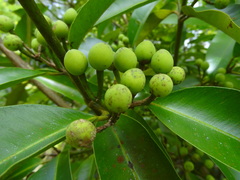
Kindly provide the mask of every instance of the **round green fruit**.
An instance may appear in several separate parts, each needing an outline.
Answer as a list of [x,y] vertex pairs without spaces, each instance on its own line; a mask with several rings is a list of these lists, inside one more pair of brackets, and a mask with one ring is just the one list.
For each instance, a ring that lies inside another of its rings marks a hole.
[[40,32],[36,29],[35,31],[35,35],[37,39],[37,40],[41,45],[46,46],[47,44],[46,40],[45,39]]
[[218,82],[223,82],[225,79],[225,75],[222,73],[217,73],[215,76],[215,81]]
[[215,8],[219,9],[223,9],[227,7],[229,5],[230,1],[231,0],[215,0],[214,4]]
[[189,155],[188,154],[188,149],[185,147],[181,147],[179,150],[180,155],[183,156]]
[[121,72],[124,72],[129,69],[134,68],[136,67],[138,63],[137,58],[135,54],[130,48],[123,47],[119,49],[118,49],[115,54],[113,63],[116,68],[117,69]]
[[206,71],[209,67],[209,63],[207,61],[203,61],[201,65],[200,66],[203,71]]
[[166,73],[170,72],[173,67],[173,61],[174,63],[172,56],[168,51],[164,49],[161,49],[157,51],[152,57],[151,62],[151,66],[155,73]]
[[214,166],[213,160],[212,162],[210,159],[206,159],[204,162],[205,167],[209,169],[212,169]]
[[77,15],[77,11],[73,8],[69,8],[69,10],[68,8],[63,16],[63,20],[66,24],[70,25],[76,17]]
[[199,65],[200,67],[203,62],[203,60],[199,58],[195,60],[195,63],[198,67]]
[[92,143],[94,140],[96,136],[96,128],[90,121],[82,119],[78,120],[76,120],[71,123],[70,124],[67,128],[66,131],[66,142],[70,144],[72,146],[76,148],[85,147],[89,147]]
[[199,162],[201,159],[200,155],[197,153],[193,153],[191,157],[194,162]]
[[217,71],[217,73],[221,73],[225,74],[226,73],[226,69],[224,68],[218,68]]
[[212,175],[208,174],[206,177],[206,180],[215,180],[215,179]]
[[38,51],[38,49],[40,45],[40,44],[37,40],[36,38],[33,38],[31,42],[31,45],[32,49],[35,49],[33,50]]
[[68,72],[73,75],[79,75],[84,74],[87,68],[88,64],[86,56],[80,51],[75,49],[71,49],[65,54],[64,61],[64,65]]
[[0,30],[4,32],[8,32],[14,29],[14,25],[13,20],[8,17],[4,15],[0,15]]
[[88,55],[88,59],[91,66],[95,69],[101,71],[106,69],[110,67],[113,61],[114,57],[114,53],[109,45],[101,42],[94,45],[90,50]]
[[185,72],[183,68],[176,66],[174,66],[170,72],[168,74],[172,80],[174,85],[180,84],[180,83],[184,81],[185,77]]
[[105,103],[106,106],[109,111],[116,113],[120,113],[124,112],[128,109],[132,102],[132,94],[130,90],[124,85],[120,84],[117,84],[113,85],[106,91],[104,99]]
[[190,161],[186,161],[184,164],[184,169],[189,172],[194,170],[194,164]]
[[127,86],[134,95],[141,91],[144,87],[145,85],[146,79],[145,75],[141,69],[136,68],[132,68],[123,73],[121,77],[121,84]]
[[228,81],[227,80],[224,84],[224,87],[233,88],[234,86],[234,84],[232,82]]
[[68,28],[67,24],[60,20],[57,20],[57,21],[53,23],[53,31],[59,39],[63,39],[67,38],[69,29]]
[[151,41],[147,40],[145,40],[140,43],[139,43],[135,49],[135,53],[137,57],[138,61],[150,61],[152,57],[156,52],[156,49],[154,45]]
[[18,50],[23,46],[23,42],[17,35],[9,34],[5,36],[3,40],[3,42],[4,46],[10,50],[14,51]]
[[171,78],[167,75],[165,74],[157,74],[155,75],[150,79],[149,84],[150,89],[152,94],[156,96],[157,97],[164,97],[168,95],[172,92],[173,87],[173,83]]

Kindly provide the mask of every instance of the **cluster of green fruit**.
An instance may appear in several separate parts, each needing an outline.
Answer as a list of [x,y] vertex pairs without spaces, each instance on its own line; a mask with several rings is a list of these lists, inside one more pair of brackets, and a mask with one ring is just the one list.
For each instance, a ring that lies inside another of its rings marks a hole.
[[[164,97],[172,93],[173,85],[181,83],[185,78],[185,71],[181,68],[173,65],[173,59],[170,53],[164,49],[157,50],[152,42],[148,40],[145,40],[138,44],[133,52],[132,48],[122,47],[115,52],[112,50],[111,46],[103,42],[97,43],[91,47],[87,56],[79,50],[75,49],[68,50],[64,58],[64,66],[69,73],[75,76],[80,76],[84,74],[88,68],[88,64],[97,71],[97,73],[105,71],[103,70],[113,71],[116,78],[117,82],[108,88],[105,92],[104,97],[99,97],[103,100],[102,103],[109,112],[117,114],[124,113],[134,102],[133,100],[136,94],[142,91],[146,85],[146,77],[143,70],[138,67],[143,62],[149,66],[155,73],[150,79],[149,84],[151,100],[152,100],[156,97]],[[67,141],[74,145],[69,138],[72,139],[68,134],[69,131],[73,131],[72,128],[75,129],[81,127],[80,122],[78,127],[70,125],[67,131]],[[116,71],[119,76],[116,75]],[[84,143],[79,143],[84,145]]]
[[129,44],[129,38],[123,34],[121,32],[118,36],[118,37],[117,41],[114,41],[111,45],[112,49],[115,50],[116,50],[122,47],[127,47]]
[[227,7],[230,3],[230,0],[215,0],[214,3],[215,8],[219,9],[223,9]]

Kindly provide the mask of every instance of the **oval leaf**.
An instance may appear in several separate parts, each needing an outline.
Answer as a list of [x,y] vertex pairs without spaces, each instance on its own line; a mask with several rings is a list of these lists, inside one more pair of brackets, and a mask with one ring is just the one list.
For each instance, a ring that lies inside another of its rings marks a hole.
[[57,143],[63,140],[65,136],[65,130],[68,124],[74,120],[82,118],[86,119],[90,117],[90,115],[74,110],[62,108],[43,105],[15,105],[17,106],[0,107],[0,116],[1,124],[0,128],[1,134],[0,140],[1,144],[0,149],[0,176],[12,166],[17,163],[25,159],[33,156],[47,149]]
[[114,126],[108,128],[102,132],[98,134],[94,142],[94,150],[98,169],[101,179],[113,179],[117,177],[120,179],[169,179],[173,180],[179,178],[169,160],[165,155],[165,154],[154,141],[144,127],[140,124],[136,118],[136,114],[134,117],[129,114],[122,114],[117,122]]
[[240,171],[240,158],[239,154],[240,144],[240,123],[239,119],[240,95],[240,91],[231,89],[214,87],[195,87],[174,92],[170,95],[164,98],[159,98],[149,105],[150,110],[172,131],[207,154],[227,165],[239,171]]
[[14,85],[24,81],[27,80],[31,79],[37,76],[39,76],[44,74],[46,73],[41,71],[35,70],[31,70],[19,68],[13,67],[9,67],[7,68],[1,68],[0,71],[0,90]]
[[206,10],[197,12],[195,9],[190,6],[184,6],[183,8],[182,6],[182,11],[187,15],[191,17],[195,17],[200,19],[216,27],[221,30],[225,33],[227,34],[239,43],[240,43],[240,35],[239,37],[240,32],[240,28],[232,19],[229,15],[221,11],[217,10]]

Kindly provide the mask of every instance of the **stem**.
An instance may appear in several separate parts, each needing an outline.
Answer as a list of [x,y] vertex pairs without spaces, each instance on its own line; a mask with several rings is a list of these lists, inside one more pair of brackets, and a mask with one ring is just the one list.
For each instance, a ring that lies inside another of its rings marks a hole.
[[121,80],[119,72],[115,67],[113,70],[114,75],[116,79],[116,82],[119,83],[121,82]]
[[[183,13],[182,12],[180,8],[180,13],[178,17],[178,26],[176,36],[175,50],[174,55],[174,65],[176,66],[178,62],[178,58],[180,45],[181,41],[183,26],[185,20],[183,19],[182,18]],[[182,6],[186,5],[187,1],[188,0],[183,0],[182,5],[180,6]]]
[[99,127],[97,127],[97,133],[101,132],[107,128],[113,125],[117,122],[118,118],[118,114],[114,113],[111,117],[108,122],[103,125]]
[[85,90],[86,92],[90,98],[91,99],[93,100],[94,98],[94,96],[91,91],[88,85],[88,82],[87,82],[85,73],[79,76],[78,77],[79,80],[82,85],[82,87],[86,87],[84,88],[84,92]]
[[103,85],[104,71],[101,71],[97,70],[97,78],[98,86],[97,99],[98,103],[100,101],[102,97]]
[[156,96],[152,94],[150,96],[142,100],[136,101],[131,104],[130,108],[133,108],[137,106],[146,105],[150,104],[154,99],[155,101]]

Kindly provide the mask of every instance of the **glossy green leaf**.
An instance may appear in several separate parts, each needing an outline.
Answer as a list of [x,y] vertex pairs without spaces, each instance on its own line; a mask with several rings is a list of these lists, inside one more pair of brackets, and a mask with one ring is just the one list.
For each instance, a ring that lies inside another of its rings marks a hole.
[[104,12],[114,1],[115,0],[89,0],[80,10],[77,16],[71,26],[70,29],[68,38],[70,43],[73,48],[78,48],[85,36],[88,32],[94,25],[99,18]]
[[63,150],[58,156],[54,158],[35,173],[34,174],[30,176],[29,180],[43,180],[41,179],[50,180],[71,180],[72,178],[70,167],[70,161],[69,154],[69,150]]
[[228,180],[236,180],[240,179],[240,171],[237,171],[223,164],[215,159],[213,159],[214,163],[216,163],[216,164]]
[[229,15],[221,11],[217,10],[209,10],[199,11],[195,11],[195,9],[190,6],[184,6],[182,9],[183,12],[187,15],[191,17],[195,17],[205,21],[206,22],[216,27],[221,30],[228,35],[238,42],[240,43],[240,35],[239,37],[240,32],[240,28],[232,19]]
[[80,103],[84,103],[83,97],[82,96],[72,83],[70,79],[66,76],[62,75],[56,76],[57,75],[53,76],[42,76],[34,78],[43,84],[47,87],[69,98]]
[[34,169],[35,168],[40,164],[42,160],[39,158],[34,157],[34,158],[27,159],[15,165],[11,168],[0,178],[5,179],[17,180],[21,179],[31,173]]
[[240,91],[231,89],[215,87],[196,87],[177,91],[164,98],[159,98],[149,105],[150,110],[157,116],[159,120],[175,133],[199,149],[221,162],[237,170],[240,170],[240,158],[239,154],[240,144],[240,130],[239,132],[240,124],[239,118],[240,96]]
[[175,179],[179,179],[173,167],[168,158],[151,136],[145,128],[139,122],[140,117],[136,115],[136,113],[132,111],[127,114],[122,114],[117,122],[114,126],[108,128],[102,132],[98,134],[94,142],[94,149],[96,161],[99,173],[101,179],[168,179],[174,180]]
[[1,144],[0,149],[0,178],[3,173],[16,164],[45,150],[59,142],[64,140],[66,126],[72,121],[77,119],[90,117],[90,115],[74,110],[62,108],[43,105],[18,105],[14,106],[0,107],[0,119],[1,123],[0,130],[1,134],[0,139]]
[[219,31],[212,41],[211,42],[210,46],[207,51],[206,57],[206,61],[209,62],[210,65],[207,71],[210,74],[216,71],[217,71],[218,68],[222,67],[226,67],[231,59],[232,58],[232,54],[235,43],[235,41],[227,35],[220,31]]
[[46,73],[41,71],[35,70],[29,70],[20,68],[10,67],[8,68],[1,68],[0,71],[0,90],[14,85],[19,83],[33,78],[37,76],[39,76],[44,74]]
[[143,6],[146,4],[150,3],[157,0],[130,0],[132,1],[126,0],[115,0],[115,1],[104,13],[96,23],[97,24],[103,23],[102,22],[110,19],[127,11],[129,11],[136,8]]
[[73,162],[72,165],[73,175],[75,179],[83,180],[94,179],[94,177],[96,172],[96,168],[95,159],[94,155],[90,155],[88,158],[81,161]]

